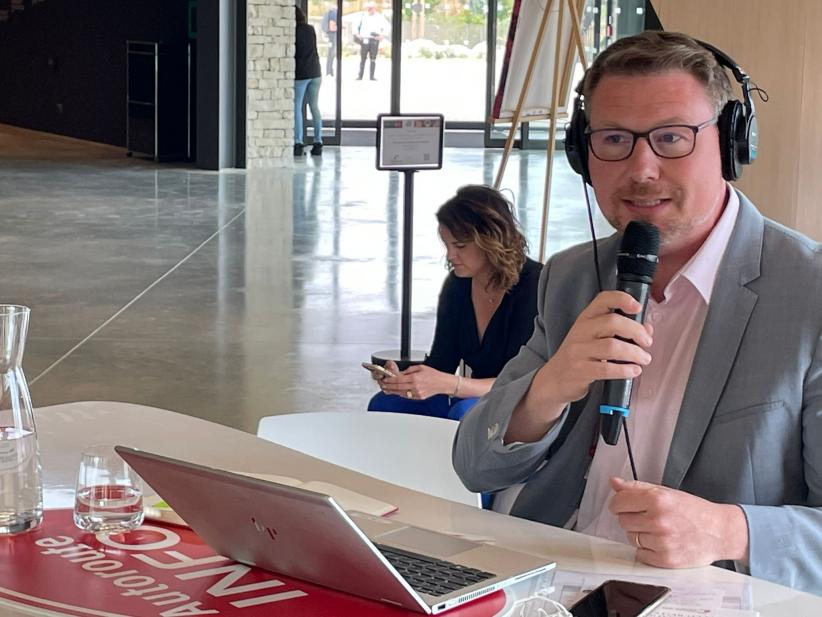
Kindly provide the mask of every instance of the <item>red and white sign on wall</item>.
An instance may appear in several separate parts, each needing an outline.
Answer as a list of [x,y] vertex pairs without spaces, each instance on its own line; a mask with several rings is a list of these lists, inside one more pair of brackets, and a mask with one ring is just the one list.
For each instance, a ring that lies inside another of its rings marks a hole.
[[[145,525],[128,534],[100,537],[82,532],[73,525],[71,509],[47,511],[43,525],[35,531],[18,536],[0,538],[0,606],[16,606],[30,614],[33,607],[43,614],[151,617],[183,617],[203,615],[282,616],[318,617],[409,616],[414,613],[240,564],[216,554],[189,529],[171,526]],[[454,617],[490,617],[499,613],[506,604],[505,593],[498,592],[447,613]]]

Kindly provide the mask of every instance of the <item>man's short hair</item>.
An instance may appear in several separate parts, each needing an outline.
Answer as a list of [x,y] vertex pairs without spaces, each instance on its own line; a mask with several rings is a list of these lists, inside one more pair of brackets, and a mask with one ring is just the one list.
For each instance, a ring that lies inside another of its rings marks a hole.
[[717,61],[714,55],[691,37],[682,33],[659,31],[645,31],[636,35],[617,40],[596,57],[585,78],[583,92],[586,103],[586,115],[590,114],[591,95],[601,80],[607,76],[651,75],[671,71],[683,71],[694,77],[703,85],[718,117],[727,102],[734,97],[732,88],[726,71]]

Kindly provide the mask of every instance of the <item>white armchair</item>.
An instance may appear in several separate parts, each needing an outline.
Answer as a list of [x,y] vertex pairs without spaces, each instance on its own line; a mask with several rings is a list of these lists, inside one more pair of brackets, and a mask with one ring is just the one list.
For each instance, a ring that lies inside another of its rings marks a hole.
[[480,506],[479,495],[467,490],[456,475],[451,462],[451,449],[458,423],[451,420],[411,414],[352,412],[305,412],[264,417],[258,424],[257,435],[262,438],[335,464],[402,486],[461,503]]

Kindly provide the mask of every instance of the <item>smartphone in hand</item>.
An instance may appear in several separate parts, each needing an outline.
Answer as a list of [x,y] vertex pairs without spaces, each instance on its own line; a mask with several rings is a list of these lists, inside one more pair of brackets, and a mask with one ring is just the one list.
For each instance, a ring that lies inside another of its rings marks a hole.
[[396,377],[397,375],[391,371],[387,369],[382,366],[366,362],[362,362],[362,367],[374,373],[380,374],[380,378],[387,377]]

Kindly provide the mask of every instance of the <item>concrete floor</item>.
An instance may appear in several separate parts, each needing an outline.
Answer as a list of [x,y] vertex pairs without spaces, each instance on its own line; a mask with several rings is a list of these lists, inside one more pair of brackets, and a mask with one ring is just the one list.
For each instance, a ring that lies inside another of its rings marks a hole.
[[[260,172],[230,171],[217,173],[127,159],[122,150],[0,125],[0,302],[30,305],[32,316],[24,365],[36,406],[81,400],[118,400],[171,409],[253,432],[260,417],[281,412],[364,409],[374,389],[368,373],[358,366],[376,350],[399,346],[402,180],[397,174],[375,171],[373,148],[327,148],[322,158],[306,157],[289,168]],[[463,183],[492,182],[501,152],[481,149],[446,149],[444,169],[415,175],[413,311],[412,346],[427,350],[431,340],[437,294],[446,271],[433,213]],[[556,158],[549,230],[548,253],[588,239],[588,225],[579,181],[561,156]],[[517,213],[536,256],[538,251],[545,153],[530,151],[512,154],[504,184],[516,198]],[[597,217],[597,233],[608,233],[609,225]]]

